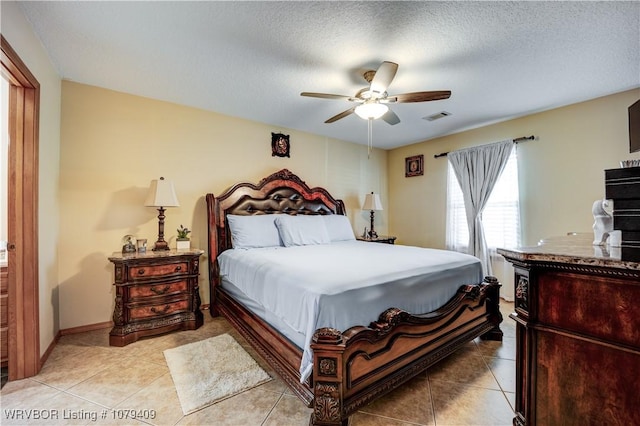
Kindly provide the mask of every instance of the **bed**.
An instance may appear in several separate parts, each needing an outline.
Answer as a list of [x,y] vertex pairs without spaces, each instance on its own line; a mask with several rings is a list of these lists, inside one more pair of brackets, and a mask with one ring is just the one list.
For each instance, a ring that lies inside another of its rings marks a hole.
[[[494,277],[482,277],[475,258],[448,251],[357,241],[345,229],[345,206],[324,188],[312,188],[289,170],[283,169],[254,184],[246,182],[236,184],[220,195],[206,194],[211,316],[224,315],[280,376],[296,395],[312,408],[310,425],[347,425],[349,416],[361,407],[396,388],[474,338],[501,340],[499,301],[499,284]],[[253,231],[268,228],[257,243]],[[346,266],[336,271],[340,259],[347,259]]]

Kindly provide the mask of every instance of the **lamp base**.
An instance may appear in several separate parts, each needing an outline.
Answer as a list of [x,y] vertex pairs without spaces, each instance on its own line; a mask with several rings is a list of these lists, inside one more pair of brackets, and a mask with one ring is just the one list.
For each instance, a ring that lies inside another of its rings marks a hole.
[[370,230],[368,233],[370,239],[374,239],[378,237],[378,235],[374,229],[374,210],[371,210],[370,213]]
[[158,215],[158,240],[156,241],[152,250],[155,251],[166,251],[170,250],[168,243],[164,239],[164,221],[165,217],[164,213],[165,211],[164,207],[159,207],[158,210],[159,214]]
[[159,241],[156,241],[152,250],[155,251],[163,251],[170,250],[170,248],[167,242],[163,240],[162,241],[158,240]]

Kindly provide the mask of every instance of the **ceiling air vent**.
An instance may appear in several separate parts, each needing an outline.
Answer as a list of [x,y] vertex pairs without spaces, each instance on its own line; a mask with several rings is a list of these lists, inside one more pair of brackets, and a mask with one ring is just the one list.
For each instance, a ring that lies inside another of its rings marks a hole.
[[433,121],[452,115],[451,113],[444,111],[437,113],[430,116],[424,117],[422,118],[428,121]]

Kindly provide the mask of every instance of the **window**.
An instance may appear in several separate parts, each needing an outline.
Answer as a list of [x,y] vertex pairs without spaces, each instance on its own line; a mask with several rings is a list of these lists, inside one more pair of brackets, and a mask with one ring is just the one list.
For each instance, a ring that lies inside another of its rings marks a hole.
[[[494,188],[482,214],[482,220],[488,249],[494,249],[499,247],[512,248],[520,245],[520,221],[518,179],[517,151],[514,147],[506,165]],[[466,216],[463,195],[451,164],[448,162],[447,196],[446,248],[467,253],[469,238],[469,231]]]

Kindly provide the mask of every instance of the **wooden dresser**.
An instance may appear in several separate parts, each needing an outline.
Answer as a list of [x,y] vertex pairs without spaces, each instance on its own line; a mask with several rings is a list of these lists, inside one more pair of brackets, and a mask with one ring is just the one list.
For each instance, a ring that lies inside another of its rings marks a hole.
[[539,246],[514,250],[497,250],[515,267],[515,312],[509,316],[516,321],[516,415],[513,425],[640,425],[640,259],[634,249],[592,246],[593,234],[580,234],[541,241]]
[[123,346],[133,342],[142,337],[151,336],[178,330],[191,330],[199,328],[203,323],[203,315],[200,309],[200,301],[198,280],[199,274],[199,259],[204,251],[194,249],[185,251],[177,250],[127,254],[115,253],[108,259],[114,264],[115,272],[114,284],[116,288],[115,306],[113,316],[114,326],[110,333],[110,346]]

